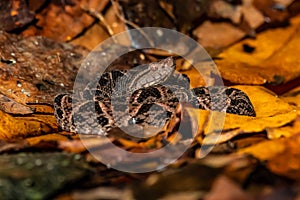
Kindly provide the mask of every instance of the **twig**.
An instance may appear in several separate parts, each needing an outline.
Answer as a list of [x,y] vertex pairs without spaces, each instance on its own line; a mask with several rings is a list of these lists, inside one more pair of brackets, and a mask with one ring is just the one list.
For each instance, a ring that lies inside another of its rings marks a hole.
[[113,8],[117,17],[126,24],[130,25],[131,26],[136,29],[145,37],[152,47],[154,47],[154,43],[142,29],[141,31],[141,27],[140,27],[136,24],[124,18],[120,13],[120,11],[116,2],[114,1],[116,0],[110,0]]
[[98,12],[93,9],[89,9],[82,7],[81,7],[84,11],[96,18],[103,24],[106,29],[106,30],[110,36],[113,36],[115,34],[113,30],[109,24],[107,22],[101,12]]

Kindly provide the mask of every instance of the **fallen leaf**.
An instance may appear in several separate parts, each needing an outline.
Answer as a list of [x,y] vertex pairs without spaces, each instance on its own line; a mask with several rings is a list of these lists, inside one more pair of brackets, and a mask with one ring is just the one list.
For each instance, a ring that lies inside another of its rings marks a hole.
[[49,116],[41,115],[34,115],[26,117],[12,117],[11,115],[7,114],[2,111],[0,111],[0,139],[5,139],[22,138],[39,135],[47,133],[50,133],[58,130],[58,129],[55,117],[53,115]]
[[282,95],[280,98],[285,101],[289,103],[290,105],[296,107],[294,108],[300,110],[300,87],[298,87]]
[[240,186],[232,180],[225,176],[219,176],[214,182],[211,190],[205,197],[204,199],[207,200],[220,200],[218,199],[227,200],[237,199],[242,200],[252,200],[253,198],[242,189],[241,186]]
[[243,6],[241,7],[241,11],[243,14],[243,18],[244,16],[245,20],[251,29],[251,30],[255,30],[256,29],[265,22],[265,19],[262,13],[252,4],[252,0],[244,0],[243,2]]
[[231,20],[234,24],[238,24],[241,22],[242,16],[241,10],[241,6],[234,5],[224,1],[216,0],[218,1],[214,1],[210,4],[210,8],[208,14],[210,17],[220,19],[227,19]]
[[103,27],[98,24],[95,24],[85,32],[85,34],[71,41],[72,44],[79,45],[83,46],[90,50],[92,50],[98,46],[101,42],[110,37]]
[[79,139],[76,139],[72,140],[62,140],[58,141],[58,148],[64,151],[74,153],[81,153],[85,151],[91,147],[87,147],[84,145],[88,143],[87,142],[86,140],[84,143]]
[[27,114],[31,114],[33,113],[33,109],[30,108],[30,107],[17,102],[1,94],[0,95],[0,110],[2,110],[4,112],[11,114],[19,114],[23,115]]
[[229,45],[245,36],[245,32],[244,32],[238,28],[228,23],[223,22],[219,23],[209,22],[211,21],[205,21],[204,23],[193,31],[193,35],[195,35],[197,39],[197,40],[203,47],[216,49],[224,47]]
[[86,190],[81,190],[73,192],[70,196],[71,199],[112,199],[116,199],[125,198],[131,199],[132,197],[129,192],[123,189],[118,189],[115,187],[99,187],[95,188]]
[[250,154],[262,161],[265,161],[270,159],[278,155],[279,154],[284,152],[286,147],[284,142],[285,140],[284,138],[280,138],[280,139],[269,141],[261,142],[257,144],[239,150],[238,153],[243,154]]
[[[246,39],[232,46],[218,56],[223,59],[214,60],[219,69],[223,78],[233,83],[244,84],[263,84],[267,82],[278,84],[278,77],[282,77],[282,82],[286,82],[300,76],[300,62],[295,55],[300,52],[300,47],[297,45],[300,40],[300,16],[291,19],[291,25],[285,28],[270,29],[257,35],[256,39]],[[244,44],[254,48],[253,52],[249,53],[244,50]]]
[[299,159],[300,153],[299,148],[300,140],[300,136],[299,132],[291,137],[285,138],[275,139],[270,141],[262,142],[258,144],[239,150],[239,153],[244,154],[250,154],[262,161],[267,161],[267,167],[273,172],[282,176],[285,176],[291,179],[300,180],[300,164]]
[[53,141],[59,143],[61,141],[68,141],[68,138],[62,135],[58,134],[49,134],[45,135],[37,136],[24,139],[28,142],[28,143],[30,146],[34,146],[42,142],[46,142],[51,141],[49,142]]
[[1,83],[0,88],[0,92],[7,97],[12,99],[20,103],[25,104],[29,102],[36,103],[48,103],[53,104],[53,97],[59,92],[71,90],[76,76],[76,71],[78,70],[80,62],[87,53],[86,49],[68,44],[59,43],[49,39],[41,37],[33,37],[25,38],[4,32],[0,32],[0,56],[1,60],[0,65],[0,79]]
[[[79,4],[71,5],[57,5],[51,2],[49,5],[36,15],[37,22],[36,26],[31,26],[21,34],[25,36],[41,35],[50,38],[54,39],[58,41],[68,41],[72,39],[79,34],[86,28],[94,22],[94,19],[83,10]],[[40,27],[42,28],[35,28]]]
[[24,140],[11,141],[7,141],[1,140],[0,143],[0,151],[1,153],[12,152],[19,152],[23,150],[24,149],[28,148],[29,146],[28,142]]
[[15,29],[21,28],[25,26],[31,22],[34,18],[34,13],[29,10],[27,3],[25,0],[16,1],[8,0],[2,0],[0,3],[0,11],[1,9],[0,18],[0,29],[6,31],[11,31]]

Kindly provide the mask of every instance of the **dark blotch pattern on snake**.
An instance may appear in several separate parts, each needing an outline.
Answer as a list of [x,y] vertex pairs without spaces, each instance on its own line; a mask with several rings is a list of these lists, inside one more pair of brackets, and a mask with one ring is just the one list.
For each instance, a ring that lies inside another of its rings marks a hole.
[[161,61],[140,66],[127,71],[121,70],[106,72],[102,75],[96,84],[90,84],[75,98],[68,94],[61,94],[57,96],[54,101],[55,115],[59,125],[62,129],[67,131],[85,134],[105,134],[115,127],[127,127],[131,125],[148,126],[162,126],[172,117],[179,102],[189,102],[193,106],[200,109],[210,110],[224,112],[241,115],[252,116],[256,116],[252,103],[246,94],[240,90],[223,86],[217,86],[201,87],[190,89],[189,80],[187,76],[175,72],[175,64],[173,58],[169,57]]

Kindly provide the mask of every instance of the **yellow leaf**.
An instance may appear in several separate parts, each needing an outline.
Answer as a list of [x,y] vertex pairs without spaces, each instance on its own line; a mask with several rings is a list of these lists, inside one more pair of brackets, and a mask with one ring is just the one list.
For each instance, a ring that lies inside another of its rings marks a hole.
[[[218,55],[221,59],[215,61],[222,75],[222,77],[234,83],[247,84],[263,84],[266,82],[277,82],[276,77],[282,78],[284,82],[294,79],[300,75],[300,61],[297,56],[300,52],[300,46],[295,44],[300,44],[300,15],[291,19],[291,25],[285,28],[270,29],[257,35],[256,39],[246,39],[227,49],[222,54]],[[244,52],[242,46],[246,44],[256,49],[251,53]]]
[[0,110],[0,139],[9,139],[21,137],[26,137],[48,133],[59,130],[58,129],[57,124],[54,116],[52,115],[48,116],[44,115],[32,115],[29,117],[13,117],[10,115],[5,113]]
[[300,87],[298,87],[281,96],[281,99],[285,101],[291,105],[294,106],[295,109],[300,110]]
[[300,144],[300,134],[296,134],[291,137],[285,138],[276,139],[271,141],[262,142],[258,144],[239,150],[238,154],[250,154],[262,161],[267,161],[267,167],[273,172],[282,176],[285,176],[289,178],[299,180],[300,178],[300,158],[299,160],[300,152],[299,146]]
[[33,137],[27,138],[25,139],[29,144],[30,145],[32,146],[38,144],[42,141],[67,141],[68,139],[68,138],[62,135],[58,134],[46,134],[48,135],[44,135]]
[[244,153],[253,155],[255,157],[263,161],[268,160],[285,151],[285,144],[283,143],[284,139],[277,139],[279,140],[274,140],[270,141],[262,142],[258,144],[239,150],[239,154],[244,154]]

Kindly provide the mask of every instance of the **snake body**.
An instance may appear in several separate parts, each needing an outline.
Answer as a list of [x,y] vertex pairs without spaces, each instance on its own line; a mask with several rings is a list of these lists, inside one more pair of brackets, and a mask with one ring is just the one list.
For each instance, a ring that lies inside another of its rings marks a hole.
[[62,129],[67,131],[85,134],[107,134],[112,128],[119,127],[127,127],[132,125],[161,127],[164,124],[172,117],[179,102],[188,102],[196,108],[230,113],[241,115],[252,116],[256,115],[251,101],[245,93],[238,89],[222,86],[199,87],[190,89],[189,80],[187,76],[175,72],[175,61],[170,57],[160,61],[140,66],[131,70],[116,70],[104,73],[99,79],[96,84],[88,84],[86,88],[78,95],[74,97],[70,94],[60,94],[55,97],[54,104],[55,116],[59,125]]

